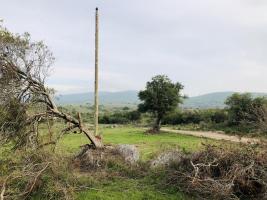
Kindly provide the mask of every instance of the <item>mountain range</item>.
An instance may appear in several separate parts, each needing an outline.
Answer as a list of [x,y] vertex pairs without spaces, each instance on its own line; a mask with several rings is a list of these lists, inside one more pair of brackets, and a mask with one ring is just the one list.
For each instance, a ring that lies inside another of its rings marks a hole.
[[[217,92],[215,93],[211,93],[198,96],[190,97],[184,100],[184,103],[180,107],[187,108],[198,108],[202,109],[209,108],[221,108],[225,107],[224,101],[235,92]],[[100,104],[105,105],[137,105],[139,102],[138,95],[138,91],[123,91],[119,92],[99,92],[99,100]],[[87,104],[85,103],[93,104],[94,100],[94,92],[89,92],[87,93],[74,94],[58,95],[56,98],[56,102],[61,105],[78,104]],[[252,93],[253,96],[267,96],[267,93]]]

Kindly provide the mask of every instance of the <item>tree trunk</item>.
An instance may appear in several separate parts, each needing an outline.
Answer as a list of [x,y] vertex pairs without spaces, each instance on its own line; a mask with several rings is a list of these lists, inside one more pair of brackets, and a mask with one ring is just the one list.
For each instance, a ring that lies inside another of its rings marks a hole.
[[162,119],[159,115],[156,120],[154,125],[153,130],[154,133],[158,133],[160,131],[161,125],[161,119]]

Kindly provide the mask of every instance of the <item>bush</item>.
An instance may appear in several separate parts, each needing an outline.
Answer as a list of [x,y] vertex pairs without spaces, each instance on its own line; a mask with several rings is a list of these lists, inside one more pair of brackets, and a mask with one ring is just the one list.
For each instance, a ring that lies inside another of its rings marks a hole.
[[163,120],[163,124],[169,124],[173,125],[184,124],[200,124],[201,122],[210,123],[222,123],[226,121],[227,121],[228,117],[227,112],[224,110],[215,109],[213,110],[193,110],[177,111],[169,114],[165,116]]
[[260,110],[266,106],[267,104],[267,100],[265,97],[261,97],[253,98],[251,94],[248,93],[242,94],[235,93],[227,99],[225,103],[226,103],[229,115],[229,124],[232,125],[236,125],[247,124],[247,125],[259,122],[261,120],[261,116],[259,115],[258,110]]
[[227,121],[228,119],[228,115],[227,110],[226,112],[223,108],[222,110],[216,110],[210,114],[210,116],[211,122],[216,123],[223,123]]
[[26,106],[18,101],[17,99],[10,99],[10,101],[5,103],[4,105],[1,105],[0,110],[0,128],[1,126],[0,135],[0,143],[7,143],[11,142],[14,144],[14,148],[23,147],[21,146],[26,146],[29,141],[28,140],[30,133],[26,128],[27,124],[27,119]]
[[132,123],[136,122],[141,119],[141,113],[137,111],[130,111],[126,112],[116,112],[112,114],[109,114],[107,113],[99,117],[99,123],[106,124],[123,124]]

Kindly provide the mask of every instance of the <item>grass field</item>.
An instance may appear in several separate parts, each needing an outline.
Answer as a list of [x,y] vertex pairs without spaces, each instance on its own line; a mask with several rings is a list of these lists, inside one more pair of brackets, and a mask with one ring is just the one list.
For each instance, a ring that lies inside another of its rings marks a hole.
[[[105,144],[115,145],[118,144],[132,144],[136,145],[140,152],[142,160],[147,160],[153,157],[160,152],[165,150],[177,148],[185,152],[190,152],[198,150],[202,148],[204,143],[208,144],[220,143],[209,139],[193,137],[194,136],[181,135],[174,133],[169,133],[161,132],[163,133],[153,135],[145,133],[145,129],[132,127],[133,126],[122,126],[124,127],[112,128],[103,128],[101,132],[104,134],[102,136]],[[58,150],[62,153],[74,153],[79,150],[81,145],[88,143],[88,139],[82,134],[68,134],[63,137],[58,146]]]
[[[203,138],[199,138],[191,136],[181,135],[174,133],[167,133],[163,132],[155,135],[146,134],[145,129],[128,126],[121,126],[123,127],[111,128],[102,128],[101,130],[104,142],[106,144],[114,145],[119,144],[132,144],[136,145],[140,152],[142,161],[148,161],[163,151],[177,148],[185,152],[191,152],[199,150],[203,147],[202,143],[209,144],[222,144],[222,142],[216,142],[212,140]],[[93,189],[89,189],[78,194],[77,198],[83,200],[87,199],[102,200],[122,200],[126,199],[128,200],[151,199],[159,200],[164,199],[178,199],[176,200],[189,199],[181,193],[177,193],[162,191],[150,184],[143,178],[131,178],[127,179],[115,178],[111,180],[104,180],[96,184]],[[73,154],[78,153],[81,145],[88,143],[87,138],[82,134],[75,134],[71,133],[64,136],[58,145],[57,150],[58,153],[69,154]]]

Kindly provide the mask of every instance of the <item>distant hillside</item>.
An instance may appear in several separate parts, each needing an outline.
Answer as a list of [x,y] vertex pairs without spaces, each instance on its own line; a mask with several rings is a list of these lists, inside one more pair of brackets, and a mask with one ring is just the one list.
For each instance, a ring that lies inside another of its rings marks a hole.
[[225,107],[225,105],[224,103],[228,97],[235,93],[233,92],[218,92],[214,93],[211,93],[203,95],[192,97],[189,98],[185,100],[183,106],[181,107],[190,108],[221,108]]
[[[224,103],[227,97],[231,96],[234,92],[216,92],[218,93],[213,93],[192,97],[185,100],[182,106],[184,108],[198,108],[202,109],[207,108],[222,108],[225,106]],[[119,105],[134,104],[138,104],[139,102],[137,95],[139,93],[136,91],[124,91],[120,92],[100,92],[99,94],[100,104],[107,105]],[[58,104],[62,105],[73,104],[83,104],[88,103],[93,104],[94,100],[94,96],[93,92],[89,92],[91,93],[71,94],[65,95],[61,95],[57,96],[56,100]],[[267,96],[267,93],[251,93],[255,96]]]
[[[124,104],[137,104],[138,102],[137,91],[123,91],[121,92],[100,92],[99,94],[99,98],[100,104],[113,104],[117,105]],[[90,103],[90,104],[94,103],[94,94],[95,93],[92,92],[88,93],[72,94],[64,95],[60,95],[56,97],[56,101],[57,103],[62,105],[71,104],[81,104]]]
[[[189,98],[185,100],[183,105],[182,106],[182,107],[187,108],[198,108],[202,109],[207,108],[224,108],[225,106],[224,102],[225,102],[228,97],[235,93],[236,92],[218,92],[214,93],[211,93],[203,95],[192,97]],[[251,94],[255,97],[263,96],[267,96],[267,94],[265,93],[253,93]]]

